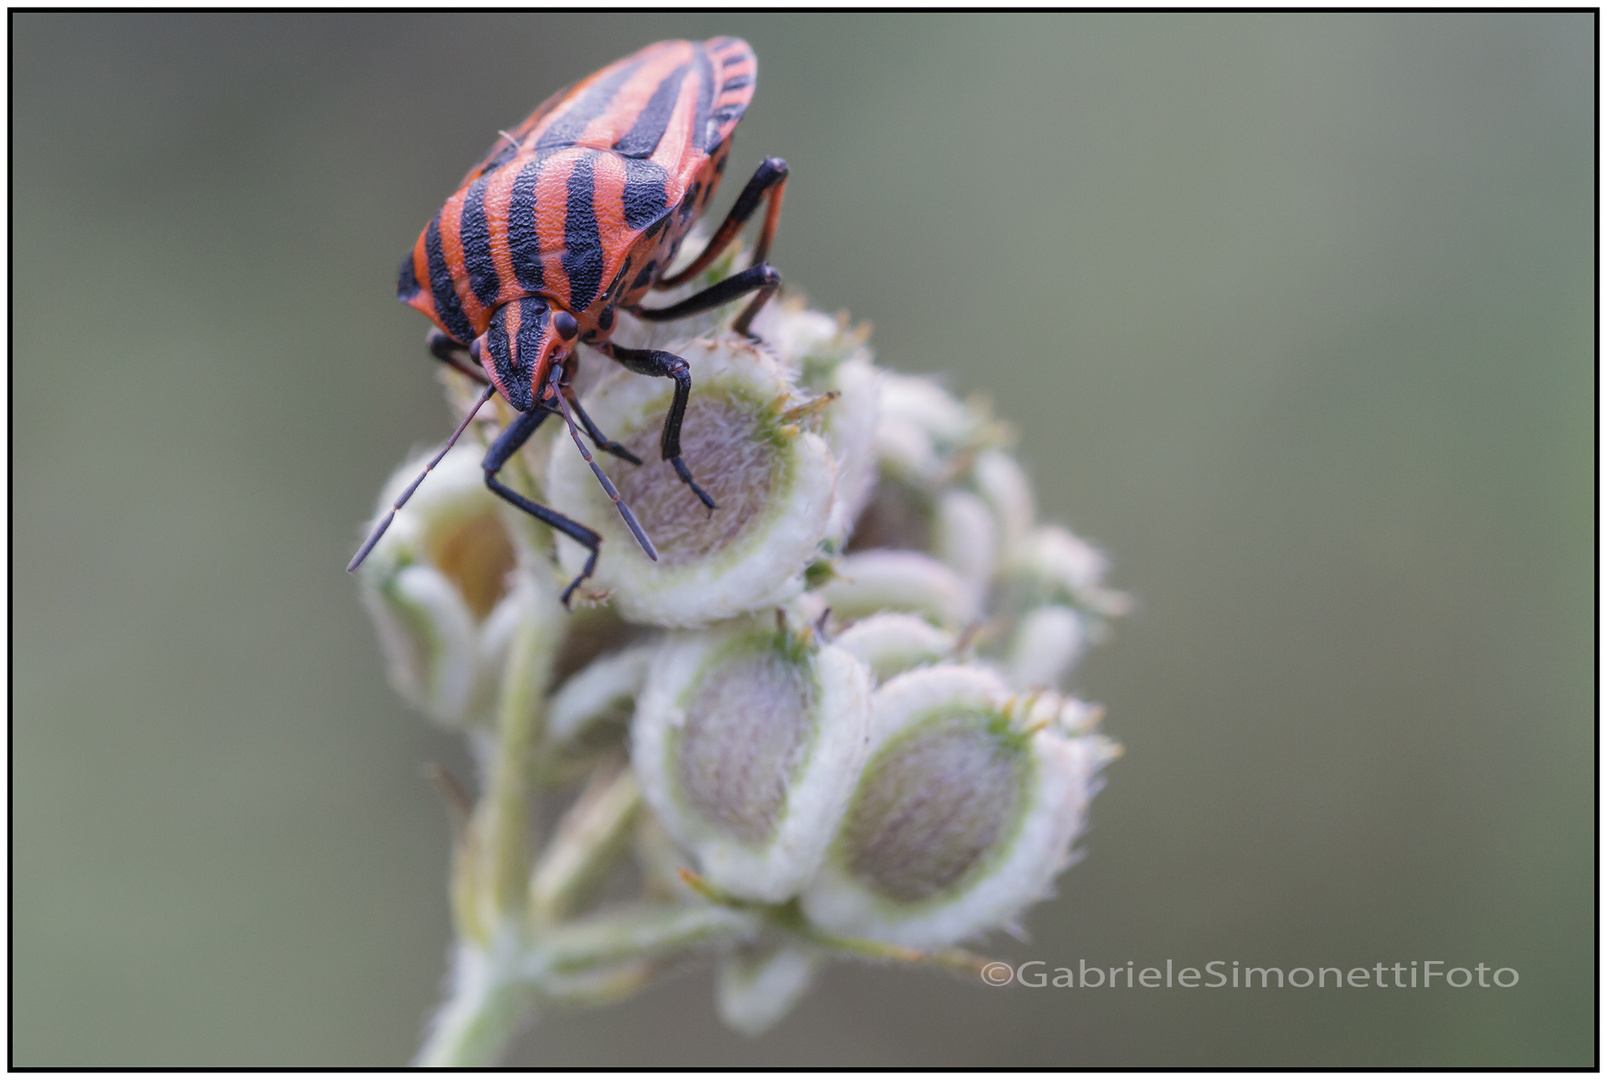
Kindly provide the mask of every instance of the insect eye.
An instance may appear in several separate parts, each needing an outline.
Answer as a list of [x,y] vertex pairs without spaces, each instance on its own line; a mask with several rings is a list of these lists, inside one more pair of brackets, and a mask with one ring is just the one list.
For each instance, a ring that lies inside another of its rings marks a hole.
[[578,326],[574,317],[566,311],[560,310],[552,316],[552,325],[559,337],[566,341],[574,339],[578,333]]

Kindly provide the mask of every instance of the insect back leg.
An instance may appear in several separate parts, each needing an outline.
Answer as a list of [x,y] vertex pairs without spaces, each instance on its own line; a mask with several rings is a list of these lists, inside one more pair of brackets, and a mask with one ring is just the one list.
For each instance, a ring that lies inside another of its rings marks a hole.
[[753,337],[749,328],[753,319],[764,305],[779,289],[782,283],[779,273],[767,263],[762,263],[731,276],[688,298],[667,308],[659,309],[636,308],[633,313],[641,319],[654,322],[669,321],[690,316],[719,307],[751,292],[759,293],[732,324],[736,332]]
[[661,441],[661,457],[672,465],[678,476],[711,512],[718,507],[704,489],[696,483],[681,457],[680,434],[691,387],[690,367],[685,359],[674,354],[658,350],[628,348],[609,342],[600,346],[605,352],[632,372],[650,376],[672,378],[675,384],[671,406],[664,424]]
[[786,161],[771,156],[761,164],[742,191],[729,213],[701,253],[690,265],[673,275],[660,279],[655,288],[671,288],[684,283],[703,270],[726,249],[749,219],[762,197],[769,196],[764,223],[754,250],[750,266],[756,267],[764,263],[777,226],[788,170]]
[[572,595],[578,586],[594,572],[600,549],[600,534],[549,508],[543,506],[506,486],[496,475],[523,446],[552,411],[538,402],[527,412],[519,414],[495,440],[482,462],[487,487],[498,496],[585,547],[590,553],[582,571],[563,592],[561,602],[568,609]]

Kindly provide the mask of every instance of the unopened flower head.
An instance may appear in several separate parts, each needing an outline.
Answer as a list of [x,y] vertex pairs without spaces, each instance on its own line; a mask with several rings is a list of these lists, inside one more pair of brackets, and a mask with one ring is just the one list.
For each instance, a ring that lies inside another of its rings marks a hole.
[[833,317],[806,308],[801,301],[791,301],[767,307],[755,322],[756,331],[800,385],[816,396],[833,395],[832,407],[824,412],[822,432],[832,451],[838,470],[836,494],[828,535],[833,546],[840,549],[871,494],[877,474],[876,433],[880,411],[883,373],[874,367],[867,344],[868,326],[853,327],[844,313]]
[[1103,582],[1109,567],[1108,560],[1102,552],[1061,526],[1048,525],[1035,528],[1023,538],[1009,571],[1014,589],[1025,597],[1027,607],[1042,603],[1063,603],[1082,608],[1096,615],[1113,616],[1125,614],[1131,605],[1126,596],[1107,587]]
[[1046,896],[1053,879],[1067,864],[1100,768],[1115,754],[1109,741],[1087,732],[1094,716],[1086,706],[1051,695],[1015,696],[990,670],[948,665],[913,671],[890,680],[874,695],[870,757],[823,870],[803,895],[803,908],[812,922],[831,931],[917,948],[945,946],[1010,922],[1026,907]]
[[908,670],[953,658],[958,642],[955,634],[935,626],[918,616],[894,612],[881,612],[860,620],[836,637],[835,644],[860,658],[879,682]]
[[[594,424],[644,462],[595,455],[658,549],[648,559],[557,421],[508,464],[519,490],[601,534],[600,557],[572,612],[560,612],[557,591],[581,570],[588,552],[497,501],[484,487],[480,446],[512,413],[495,401],[402,511],[363,569],[363,587],[400,692],[441,721],[469,728],[487,788],[460,833],[453,887],[465,973],[431,1046],[477,1037],[499,986],[518,982],[535,1001],[602,1002],[636,992],[677,952],[711,947],[717,956],[716,1009],[727,1026],[754,1035],[784,1017],[831,956],[929,957],[1019,919],[1067,864],[1114,744],[1094,732],[1100,711],[1057,692],[1127,599],[1105,585],[1105,558],[1070,531],[1040,523],[1030,480],[985,401],[958,399],[937,380],[893,373],[875,365],[865,328],[780,297],[752,322],[758,342],[729,329],[745,298],[677,323],[650,323],[620,311],[613,341],[685,357],[693,385],[680,436],[683,461],[719,508],[710,513],[661,456],[673,382],[630,373],[586,346],[575,389]],[[528,861],[531,802],[578,789],[541,855]],[[732,275],[749,261],[734,249],[653,305],[669,305]],[[466,412],[483,392],[466,374],[443,374],[454,406]],[[637,881],[638,903],[598,905],[623,880]],[[412,462],[389,483],[384,506],[417,474]],[[635,859],[634,879],[615,873],[624,859]]]
[[820,964],[821,951],[813,947],[787,942],[777,944],[743,946],[721,959],[716,981],[716,1007],[721,1020],[732,1029],[749,1036],[758,1035],[772,1026],[792,1008],[808,989]]
[[[459,725],[482,719],[492,704],[500,665],[523,602],[521,591],[531,584],[518,570],[519,554],[515,533],[508,526],[501,504],[485,488],[479,462],[484,449],[462,443],[450,451],[402,510],[361,569],[362,593],[385,650],[392,684],[404,698],[442,724]],[[426,458],[422,456],[401,465],[380,496],[381,513],[418,474]]]
[[865,754],[870,704],[870,676],[864,664],[846,650],[819,642],[812,626],[771,628],[749,624],[722,631],[674,636],[661,647],[648,672],[632,726],[632,757],[646,800],[675,839],[694,856],[698,869],[715,886],[739,897],[777,902],[795,895],[815,872],[839,823]]
[[[583,401],[594,422],[645,462],[639,467],[609,459],[605,466],[658,550],[658,562],[650,561],[637,545],[584,462],[576,454],[552,454],[546,490],[556,508],[603,534],[602,554],[588,588],[609,596],[627,620],[694,627],[771,606],[802,591],[805,573],[827,532],[835,492],[836,466],[825,438],[810,429],[809,403],[771,354],[733,335],[691,341],[677,347],[689,363],[694,391],[683,422],[682,458],[718,507],[709,512],[659,454],[661,431],[672,400],[673,384],[619,370],[604,378]],[[558,547],[565,571],[578,574],[588,553],[565,539]]]

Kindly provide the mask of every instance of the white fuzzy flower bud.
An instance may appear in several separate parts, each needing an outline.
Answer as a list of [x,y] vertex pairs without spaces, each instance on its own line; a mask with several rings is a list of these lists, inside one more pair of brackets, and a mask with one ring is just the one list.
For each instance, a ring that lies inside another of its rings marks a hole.
[[889,551],[879,549],[854,552],[844,557],[836,566],[837,577],[825,584],[820,591],[836,617],[847,622],[883,611],[909,612],[923,615],[938,625],[956,630],[977,619],[981,611],[976,588],[945,564],[916,551]]
[[848,359],[809,384],[811,390],[821,393],[835,392],[839,397],[826,414],[821,434],[827,439],[838,467],[836,497],[826,534],[839,551],[852,531],[855,521],[869,500],[876,481],[877,461],[874,444],[878,407],[880,373],[865,360]]
[[949,490],[942,493],[938,501],[934,524],[933,549],[937,557],[957,573],[973,589],[973,605],[980,610],[986,598],[987,591],[997,565],[999,542],[999,527],[986,502],[975,494],[962,490]]
[[845,315],[833,317],[806,308],[799,301],[766,306],[755,321],[754,329],[787,369],[797,373],[798,383],[816,395],[835,393],[839,397],[825,414],[822,430],[838,466],[837,493],[829,536],[840,548],[869,497],[877,475],[876,433],[879,413],[882,372],[874,368],[867,343],[868,327],[851,328]]
[[935,627],[917,616],[895,613],[880,613],[858,621],[835,638],[834,644],[852,653],[864,662],[879,682],[912,668],[933,664],[952,657],[956,643],[955,634]]
[[1035,500],[1029,479],[1019,463],[1009,453],[997,448],[988,448],[977,455],[973,471],[973,480],[977,492],[993,512],[998,523],[1001,542],[1000,558],[1007,560],[1013,558],[1019,545],[1025,541],[1035,521],[1036,509]]
[[870,675],[862,663],[842,648],[819,645],[812,632],[776,631],[750,623],[724,630],[674,635],[660,648],[651,665],[632,726],[632,760],[646,800],[675,840],[694,855],[700,871],[715,887],[744,898],[778,902],[795,895],[816,870],[839,823],[864,757],[869,719]]
[[1131,605],[1127,595],[1103,586],[1103,579],[1108,569],[1108,560],[1101,552],[1066,529],[1053,525],[1034,528],[1019,546],[1009,571],[1016,595],[1016,604],[1023,609],[1051,603],[1068,604],[1098,616],[1119,616],[1128,612]]
[[1085,619],[1075,609],[1062,605],[1049,605],[1028,612],[1020,621],[1012,637],[1007,661],[1011,685],[1018,690],[1060,687],[1064,678],[1077,664],[1090,642],[1090,633]]
[[1098,713],[1053,695],[1014,696],[994,673],[974,667],[940,666],[898,675],[874,695],[870,757],[824,868],[803,896],[803,909],[813,924],[834,932],[923,949],[951,944],[1010,922],[1023,908],[1047,895],[1053,878],[1070,862],[1070,844],[1082,829],[1085,807],[1097,787],[1096,773],[1116,752],[1111,743],[1087,732]]
[[809,988],[819,964],[818,950],[803,946],[787,944],[764,949],[747,946],[721,959],[716,983],[716,1007],[721,1020],[729,1027],[749,1037],[760,1035],[785,1016]]
[[611,721],[628,722],[656,646],[652,644],[641,644],[596,659],[565,681],[553,695],[548,714],[548,736],[556,744],[563,744],[578,738],[591,726]]
[[[828,531],[837,471],[825,439],[803,428],[813,417],[791,414],[810,400],[791,384],[784,369],[767,352],[733,335],[678,344],[674,350],[689,362],[694,390],[682,427],[683,460],[719,508],[708,512],[659,454],[661,432],[674,384],[618,370],[603,378],[583,403],[600,428],[645,461],[641,467],[606,457],[601,461],[659,551],[658,562],[649,561],[578,454],[554,453],[548,468],[547,493],[555,507],[603,535],[601,557],[588,589],[609,594],[625,619],[662,625],[695,626],[772,606],[801,591],[804,573]],[[565,571],[578,575],[588,552],[562,537],[558,550]]]
[[897,475],[928,484],[942,482],[943,456],[967,443],[974,433],[977,423],[964,405],[933,379],[888,372],[884,374],[881,414],[879,420],[878,449]]
[[[485,488],[480,464],[483,448],[461,444],[449,452],[410,501],[400,511],[361,569],[361,594],[378,630],[393,686],[402,697],[440,723],[457,726],[483,719],[494,704],[496,684],[520,609],[532,605],[535,583],[516,569],[519,552],[498,500]],[[379,501],[382,514],[420,471],[427,457],[421,456],[402,465],[387,483]]]

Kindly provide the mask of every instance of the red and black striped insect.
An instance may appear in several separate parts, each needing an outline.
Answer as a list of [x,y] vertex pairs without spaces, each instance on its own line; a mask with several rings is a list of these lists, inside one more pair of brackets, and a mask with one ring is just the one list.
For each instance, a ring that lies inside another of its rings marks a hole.
[[[686,360],[665,351],[622,347],[609,340],[621,309],[650,322],[683,318],[756,294],[732,325],[741,334],[782,282],[765,258],[776,227],[788,170],[779,157],[763,161],[699,257],[671,276],[665,273],[721,179],[735,128],[753,95],[758,62],[747,42],[726,36],[699,43],[677,40],[649,45],[549,98],[516,128],[503,134],[429,223],[400,267],[398,298],[431,318],[430,353],[487,386],[473,410],[355,554],[348,571],[361,564],[402,506],[491,395],[499,392],[519,414],[493,443],[483,461],[487,486],[497,495],[588,548],[591,557],[563,595],[564,604],[595,567],[601,540],[598,533],[508,488],[496,475],[551,413],[563,415],[572,437],[647,554],[656,560],[654,547],[580,439],[576,420],[598,448],[639,466],[641,460],[597,430],[570,387],[577,364],[576,342],[587,342],[635,373],[672,378],[676,385],[661,439],[662,456],[711,512],[717,509],[680,457],[680,430],[691,386]],[[766,213],[750,267],[668,308],[640,307],[648,291],[684,284],[721,254],[767,195]]]

